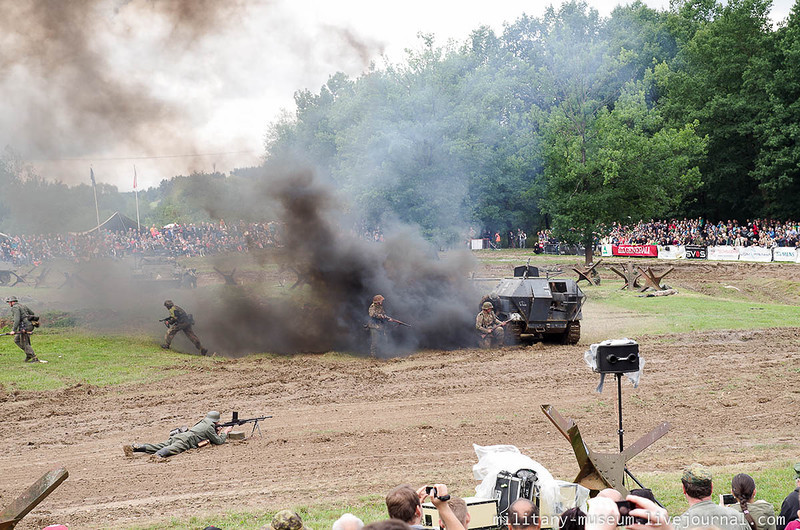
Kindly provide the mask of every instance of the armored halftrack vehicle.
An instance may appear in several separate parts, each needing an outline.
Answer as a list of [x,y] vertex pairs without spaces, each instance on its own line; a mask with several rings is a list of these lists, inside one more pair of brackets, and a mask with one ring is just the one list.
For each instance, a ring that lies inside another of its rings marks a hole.
[[580,324],[582,306],[586,297],[574,279],[540,277],[538,268],[530,265],[515,267],[513,278],[502,279],[489,295],[483,297],[481,303],[488,301],[492,302],[495,312],[500,320],[510,320],[506,327],[506,337],[517,342],[531,342],[548,340],[557,341],[563,344],[576,344],[580,338]]

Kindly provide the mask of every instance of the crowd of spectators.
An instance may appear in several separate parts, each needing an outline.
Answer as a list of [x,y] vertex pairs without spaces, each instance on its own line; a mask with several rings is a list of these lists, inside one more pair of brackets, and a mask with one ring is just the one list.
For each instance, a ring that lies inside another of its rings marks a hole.
[[[625,225],[616,223],[606,229],[602,229],[599,235],[599,244],[619,244],[671,246],[675,245],[730,246],[744,247],[757,246],[768,248],[777,247],[800,247],[800,222],[765,219],[755,219],[740,223],[734,220],[711,222],[703,218],[691,219],[677,219],[641,221],[635,224]],[[559,241],[553,235],[552,230],[543,230],[537,233],[539,247],[543,248],[547,245],[558,245]]]
[[203,256],[231,252],[247,252],[281,245],[280,225],[276,223],[243,223],[227,224],[221,221],[217,223],[185,224],[171,224],[161,228],[152,225],[149,229],[120,231],[99,230],[78,234],[24,235],[0,237],[0,261],[10,262],[16,265],[36,265],[56,259],[65,259],[77,262],[98,258],[121,258],[127,255],[161,255],[177,257]]

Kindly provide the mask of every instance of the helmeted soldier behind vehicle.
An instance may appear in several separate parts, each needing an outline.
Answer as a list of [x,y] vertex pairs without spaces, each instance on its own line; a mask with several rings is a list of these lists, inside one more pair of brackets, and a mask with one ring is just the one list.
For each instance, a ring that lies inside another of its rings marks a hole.
[[194,323],[193,318],[171,300],[166,300],[163,305],[168,309],[170,316],[164,321],[168,328],[164,343],[160,346],[165,349],[169,349],[172,341],[178,332],[183,331],[186,336],[203,355],[207,354],[208,350],[202,347],[200,340],[193,332],[192,327]]
[[504,339],[504,330],[502,326],[506,323],[499,320],[493,310],[493,303],[486,301],[481,305],[482,309],[476,318],[476,329],[479,334],[478,340],[480,348],[489,348],[494,345],[499,346],[503,345]]
[[194,448],[198,448],[203,441],[216,445],[220,445],[226,442],[228,434],[234,427],[230,426],[220,430],[217,425],[220,421],[220,413],[216,411],[209,411],[205,418],[187,430],[177,429],[171,432],[168,441],[155,444],[132,444],[123,446],[123,450],[126,456],[133,456],[133,452],[142,452],[155,455],[160,458],[166,458]]
[[25,362],[40,362],[32,348],[30,338],[30,334],[34,331],[36,317],[31,309],[27,306],[18,302],[17,296],[10,296],[4,300],[11,306],[13,324],[12,331],[14,335],[14,341],[20,349],[24,351],[26,355]]
[[389,318],[384,311],[383,305],[384,297],[379,294],[374,296],[373,301],[368,310],[369,317],[369,321],[367,325],[370,331],[370,356],[378,356],[384,348],[386,341],[386,324]]

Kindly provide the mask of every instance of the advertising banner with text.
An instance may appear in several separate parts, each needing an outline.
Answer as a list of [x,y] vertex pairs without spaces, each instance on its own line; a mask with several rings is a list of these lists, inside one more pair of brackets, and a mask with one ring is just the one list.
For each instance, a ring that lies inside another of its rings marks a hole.
[[612,245],[612,253],[614,256],[635,257],[658,257],[658,247],[655,245]]
[[777,247],[773,249],[773,261],[792,262],[796,262],[798,257],[798,253],[796,248],[792,247]]
[[737,248],[732,246],[712,246],[708,248],[708,259],[712,260],[735,261],[739,259],[739,253]]
[[613,256],[612,247],[612,245],[608,244],[603,244],[601,247],[601,255],[604,257],[609,257]]
[[707,259],[708,255],[708,250],[706,246],[692,245],[685,245],[685,255],[686,259]]
[[685,250],[683,246],[672,245],[668,246],[658,246],[658,259],[683,259],[685,256]]
[[772,250],[767,248],[754,246],[755,247],[738,247],[740,261],[761,262],[768,262],[772,261]]

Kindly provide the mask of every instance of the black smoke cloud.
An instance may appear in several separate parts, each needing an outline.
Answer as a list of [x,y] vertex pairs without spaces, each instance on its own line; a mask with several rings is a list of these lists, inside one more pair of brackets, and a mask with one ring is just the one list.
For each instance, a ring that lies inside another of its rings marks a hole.
[[365,241],[354,236],[349,221],[333,188],[310,171],[298,170],[271,176],[267,181],[268,195],[264,200],[278,202],[281,212],[283,247],[273,252],[255,255],[262,265],[279,264],[297,271],[304,284],[284,296],[257,296],[245,286],[227,286],[202,332],[216,350],[228,354],[268,351],[281,353],[339,351],[363,352],[368,342],[368,332],[364,329],[368,307],[375,293],[386,297],[384,306],[390,316],[411,324],[411,328],[390,326],[390,343],[386,355],[398,355],[424,348],[451,348],[475,342],[473,330],[477,296],[469,279],[476,262],[468,251],[451,251],[439,255],[412,227],[400,226],[388,230],[383,243]]

